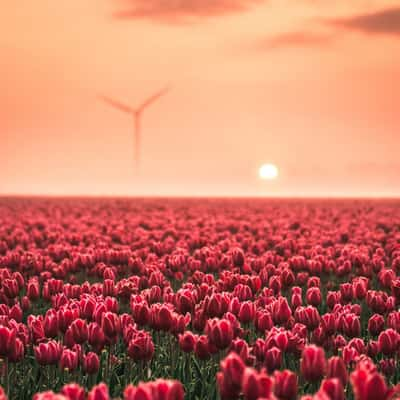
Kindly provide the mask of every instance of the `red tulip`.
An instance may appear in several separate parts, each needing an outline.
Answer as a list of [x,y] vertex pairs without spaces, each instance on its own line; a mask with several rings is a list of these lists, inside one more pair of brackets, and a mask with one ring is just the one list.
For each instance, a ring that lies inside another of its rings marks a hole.
[[58,334],[59,327],[58,324],[58,316],[56,311],[51,309],[47,311],[43,321],[43,326],[46,337],[51,338],[55,338]]
[[[36,317],[32,315],[31,314],[28,318],[28,324],[33,343],[37,343],[44,339],[45,339],[45,334],[43,325],[42,318]],[[1,332],[0,334],[0,341],[1,339]]]
[[365,298],[367,293],[368,280],[365,278],[356,278],[353,282],[353,296],[359,300],[361,300]]
[[272,317],[275,323],[279,324],[283,324],[287,322],[291,316],[293,314],[292,313],[286,298],[282,297],[279,297],[272,305],[271,311],[272,313]]
[[387,326],[395,330],[399,333],[400,333],[400,312],[390,312],[388,316],[387,317]]
[[85,296],[84,298],[83,296],[79,303],[82,317],[88,320],[92,320],[96,304],[95,298],[90,296]]
[[8,399],[2,387],[0,385],[0,400],[8,400]]
[[265,352],[264,359],[264,364],[266,367],[269,373],[271,373],[275,370],[280,368],[282,363],[282,354],[281,350],[276,347],[272,347]]
[[79,361],[78,353],[69,349],[64,349],[61,355],[59,363],[60,369],[63,370],[73,371],[77,369]]
[[385,355],[394,355],[397,350],[398,350],[400,342],[399,335],[395,330],[391,329],[386,329],[388,330],[382,331],[379,335],[378,339],[378,343],[379,351],[381,352]]
[[348,375],[346,366],[342,358],[340,357],[334,356],[328,359],[327,377],[330,378],[338,378],[342,383],[343,387],[345,387],[347,383],[348,379]]
[[298,379],[296,374],[289,370],[285,370],[281,371],[274,371],[274,382],[275,380],[274,388],[274,392],[276,396],[280,399],[285,400],[294,400],[297,398],[298,388]]
[[209,342],[208,337],[204,335],[200,335],[197,339],[194,349],[195,355],[201,360],[206,360],[210,358],[211,356],[211,352],[210,348],[211,346]]
[[356,369],[350,376],[353,389],[355,397],[355,400],[387,400],[391,397],[391,392],[388,388],[384,379],[380,374],[375,371],[368,370],[368,368],[361,364]]
[[319,287],[311,287],[307,290],[306,294],[306,298],[307,304],[311,305],[316,307],[317,306],[321,304],[322,300],[322,296]]
[[40,365],[53,365],[57,364],[60,359],[62,352],[62,346],[57,342],[53,340],[46,343],[43,342],[38,345],[34,347],[34,351],[35,357],[37,361]]
[[306,306],[308,307],[298,307],[295,312],[294,316],[296,321],[301,323],[305,325],[311,331],[313,330],[319,325],[320,321],[320,316],[318,311],[315,307],[311,306]]
[[181,383],[175,380],[158,379],[150,384],[152,388],[153,399],[157,399],[162,400],[162,399],[171,400],[184,400],[184,391],[183,387]]
[[88,400],[109,400],[110,398],[108,388],[106,384],[102,383],[101,383],[96,386],[92,388],[88,395]]
[[4,326],[0,326],[0,358],[5,357],[7,357],[12,348],[15,344],[16,338],[16,332],[12,329],[10,329]]
[[18,303],[16,304],[10,308],[9,315],[10,319],[14,319],[17,322],[22,322],[23,315],[23,311],[19,304]]
[[352,337],[358,337],[360,334],[361,330],[361,326],[360,319],[357,315],[353,314],[345,314],[343,318],[343,331],[347,336]]
[[151,337],[148,333],[144,331],[139,331],[141,332],[136,333],[133,337],[129,343],[128,348],[128,354],[135,362],[140,361],[148,361],[152,358],[154,351],[154,345]]
[[217,381],[220,391],[221,399],[233,399],[237,398],[241,390],[241,385],[245,367],[244,363],[238,355],[234,353],[230,353],[221,363],[221,371],[217,375]]
[[69,398],[61,394],[57,394],[52,391],[44,391],[46,392],[37,393],[33,396],[33,400],[70,400]]
[[92,352],[89,352],[84,356],[83,361],[83,367],[86,373],[90,375],[96,374],[99,370],[100,366],[100,362],[99,358],[97,354]]
[[182,351],[189,353],[193,351],[194,350],[197,339],[196,335],[189,331],[187,331],[182,334],[179,335],[179,345]]
[[341,295],[340,292],[328,291],[326,298],[326,302],[327,306],[332,310],[337,303],[338,305],[341,299]]
[[318,394],[328,395],[329,400],[345,400],[344,389],[340,380],[336,378],[331,378],[329,379],[324,379],[321,384]]
[[396,371],[396,360],[392,358],[390,359],[382,359],[379,363],[379,367],[381,372],[387,377],[393,376]]
[[337,326],[336,317],[334,314],[330,313],[325,313],[321,318],[321,326],[326,334],[327,336],[333,335],[336,331]]
[[71,384],[64,385],[61,390],[61,394],[65,396],[70,400],[85,400],[86,396],[85,393],[85,389],[75,383],[71,383]]
[[273,386],[273,379],[263,372],[264,371],[258,372],[252,368],[246,367],[243,373],[242,382],[242,389],[243,395],[245,400],[256,400],[263,397],[267,398],[271,395]]
[[58,310],[58,320],[59,328],[61,332],[65,333],[72,322],[78,318],[79,318],[79,311],[75,309],[72,309],[64,307]]
[[176,306],[179,313],[184,314],[187,312],[192,312],[196,303],[195,297],[192,291],[187,289],[186,289],[178,291],[176,297]]
[[326,362],[324,350],[322,348],[312,345],[310,345],[304,348],[300,365],[301,372],[305,380],[310,382],[314,382],[318,381],[325,375],[326,367]]
[[9,299],[13,299],[18,296],[20,289],[18,282],[14,279],[4,279],[3,283],[2,281],[2,286],[4,293]]
[[219,319],[215,318],[207,322],[206,332],[210,341],[210,343],[214,344],[217,348],[221,350],[225,349],[230,346],[233,338],[233,330],[232,325],[230,321],[226,319]]
[[234,266],[241,267],[244,265],[245,260],[245,256],[243,250],[239,248],[236,248],[232,249],[232,259]]
[[9,352],[8,353],[8,361],[12,363],[16,363],[21,361],[24,357],[25,353],[25,349],[24,344],[19,338],[16,338],[14,345],[11,347]]
[[246,324],[250,322],[254,319],[255,315],[255,307],[252,301],[246,301],[242,303],[241,303],[239,311],[238,316],[239,321]]
[[102,315],[102,321],[101,326],[104,333],[106,337],[107,337],[111,340],[115,340],[116,336],[119,334],[120,330],[120,321],[118,315],[114,313],[110,312],[107,312]]
[[385,321],[383,316],[379,314],[375,314],[370,317],[370,318],[368,322],[368,331],[369,331],[371,335],[375,336],[379,334],[384,328]]
[[93,322],[88,325],[88,341],[90,345],[94,347],[97,351],[101,350],[104,347],[105,343],[105,338],[104,333],[100,326],[95,322]]
[[258,331],[263,333],[268,330],[272,329],[272,328],[274,324],[271,315],[268,311],[260,310],[261,311],[257,311],[254,321],[255,326]]
[[173,314],[170,307],[166,304],[154,304],[151,308],[151,326],[157,330],[168,331],[172,328],[173,324]]
[[71,324],[69,328],[70,331],[73,339],[77,344],[81,344],[88,340],[88,328],[87,323],[85,320],[81,319],[75,319]]
[[153,400],[152,389],[152,388],[149,384],[141,383],[136,387],[131,384],[126,387],[124,391],[124,395],[123,399],[126,400]]
[[301,292],[299,293],[293,293],[291,297],[291,301],[292,309],[295,310],[299,307],[303,305],[302,295]]
[[102,293],[104,297],[109,296],[114,296],[116,292],[115,284],[113,280],[109,279],[105,279],[103,283],[103,289]]

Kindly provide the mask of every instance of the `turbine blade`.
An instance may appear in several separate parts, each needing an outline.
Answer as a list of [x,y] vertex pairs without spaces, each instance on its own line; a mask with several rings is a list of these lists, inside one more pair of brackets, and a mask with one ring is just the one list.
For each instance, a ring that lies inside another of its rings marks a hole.
[[148,98],[142,103],[139,106],[136,110],[136,111],[140,113],[141,112],[146,108],[156,101],[161,97],[167,93],[170,89],[169,87],[166,87],[161,90]]
[[133,108],[118,101],[114,100],[107,96],[101,95],[98,96],[98,97],[105,102],[113,107],[125,112],[130,113],[134,112]]

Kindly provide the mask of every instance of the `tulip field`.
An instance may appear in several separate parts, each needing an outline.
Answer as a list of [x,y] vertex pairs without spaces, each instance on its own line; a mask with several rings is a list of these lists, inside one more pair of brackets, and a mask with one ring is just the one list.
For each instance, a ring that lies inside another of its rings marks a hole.
[[69,400],[201,400],[206,399],[243,400],[379,400],[400,399],[400,202],[371,200],[149,199],[80,199],[2,198],[0,202],[0,399]]

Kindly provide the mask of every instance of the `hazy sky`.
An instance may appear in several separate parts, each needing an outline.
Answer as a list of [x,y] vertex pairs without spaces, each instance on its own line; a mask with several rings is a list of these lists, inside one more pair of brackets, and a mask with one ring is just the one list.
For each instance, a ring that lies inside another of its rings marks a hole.
[[[2,2],[0,17],[0,194],[174,195],[284,195],[305,196],[326,195],[365,196],[400,196],[400,6],[397,0],[69,0],[7,0]],[[133,118],[100,102],[95,95],[102,93],[133,105],[168,83],[173,90],[144,114],[141,173],[133,172]],[[261,182],[257,177],[258,167],[265,162],[273,162],[280,168],[280,178],[274,182]]]

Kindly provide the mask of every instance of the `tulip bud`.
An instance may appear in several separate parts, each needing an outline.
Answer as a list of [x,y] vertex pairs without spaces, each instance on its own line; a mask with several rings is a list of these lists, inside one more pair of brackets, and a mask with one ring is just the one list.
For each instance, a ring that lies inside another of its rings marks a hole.
[[282,371],[274,371],[274,377],[275,381],[274,390],[275,395],[280,399],[285,400],[294,400],[297,398],[298,386],[298,380],[297,375],[293,372],[289,370],[284,370]]
[[206,333],[208,336],[210,343],[214,344],[217,348],[221,350],[225,349],[230,346],[233,338],[233,330],[231,322],[227,319],[219,319],[215,318],[208,321],[206,328]]
[[114,313],[110,312],[107,312],[102,315],[102,321],[101,326],[104,333],[106,337],[107,337],[111,340],[115,340],[116,337],[120,331],[120,321],[118,315]]
[[276,347],[272,347],[265,352],[264,359],[264,363],[269,373],[271,373],[275,370],[280,368],[282,363],[282,353],[280,349]]
[[242,389],[243,395],[245,400],[256,400],[260,398],[269,398],[271,395],[273,385],[273,381],[264,371],[258,372],[252,368],[245,368],[243,375],[242,382]]
[[272,329],[272,328],[274,324],[271,315],[268,311],[260,310],[261,311],[257,311],[254,321],[255,326],[258,331],[262,333],[263,333],[268,330]]
[[244,265],[245,260],[245,256],[243,250],[239,248],[235,248],[233,249],[232,250],[232,261],[234,265],[234,266],[241,267]]
[[384,328],[385,321],[383,316],[379,314],[375,314],[370,317],[370,318],[368,322],[368,330],[371,335],[375,336],[379,334]]
[[243,374],[244,374],[245,366],[242,360],[238,355],[234,353],[230,353],[221,363],[221,371],[217,375],[217,381],[220,391],[221,399],[225,400],[237,398],[241,390]]
[[16,304],[10,308],[9,317],[10,319],[14,319],[17,322],[22,322],[23,314],[22,308],[21,308],[19,304]]
[[329,396],[329,400],[344,400],[345,398],[344,393],[344,389],[342,383],[339,379],[335,378],[331,378],[329,379],[324,379],[321,384],[319,393],[320,392],[322,392]]
[[386,329],[388,330],[383,331],[379,334],[378,341],[379,351],[388,356],[393,356],[397,351],[398,350],[400,341],[399,340],[399,335],[395,330],[391,329]]
[[100,362],[99,358],[97,354],[92,352],[88,352],[84,357],[83,360],[83,367],[85,372],[90,375],[96,374],[99,370],[100,366]]
[[304,348],[300,365],[300,369],[303,376],[306,381],[311,382],[315,382],[320,380],[325,374],[326,369],[326,365],[325,354],[323,349],[314,345],[310,345]]
[[2,387],[0,385],[0,400],[8,400],[7,396]]
[[255,315],[255,308],[254,303],[250,301],[246,301],[246,302],[241,303],[239,311],[238,316],[239,321],[245,324],[250,322],[254,319]]
[[88,328],[87,323],[85,320],[81,319],[75,319],[71,324],[69,328],[70,331],[73,339],[77,344],[81,344],[88,340]]
[[196,342],[194,350],[196,356],[201,360],[206,360],[210,358],[211,356],[211,352],[210,348],[211,346],[209,342],[208,337],[204,335],[200,335],[202,336],[199,336]]
[[292,312],[286,298],[284,297],[279,297],[272,305],[271,309],[272,317],[275,323],[278,324],[283,324],[287,322],[291,316]]
[[92,388],[88,395],[88,400],[110,400],[110,398],[108,388],[106,384],[102,383],[101,383],[96,386]]
[[100,326],[95,322],[93,322],[89,324],[88,329],[88,340],[89,344],[95,348],[97,352],[98,351],[102,350],[105,344],[105,338],[104,333]]
[[330,378],[338,378],[342,383],[343,387],[345,387],[347,383],[348,379],[348,375],[346,366],[342,358],[337,356],[332,356],[334,357],[329,358],[328,362],[327,377]]
[[381,372],[387,377],[393,376],[396,371],[396,360],[392,358],[390,359],[382,359],[379,363],[379,367]]
[[12,348],[15,344],[16,338],[16,333],[14,329],[10,329],[4,326],[0,326],[0,358],[5,357],[7,357]]
[[306,298],[307,304],[311,305],[315,307],[316,307],[321,304],[322,300],[322,296],[319,287],[311,287],[307,290],[306,294]]
[[76,370],[79,362],[78,353],[69,349],[64,349],[61,355],[59,363],[60,369],[63,370],[67,369],[69,372]]
[[140,361],[148,361],[152,358],[154,351],[154,345],[151,337],[146,331],[140,331],[134,335],[130,342],[128,346],[128,354],[135,362]]
[[193,351],[194,350],[197,339],[196,335],[189,331],[187,331],[182,334],[179,335],[179,345],[182,351],[186,352],[184,353],[189,353]]
[[38,345],[34,347],[34,352],[36,360],[39,365],[52,365],[57,364],[61,356],[62,352],[62,347],[57,341],[52,340],[46,343],[43,342]]
[[353,391],[355,396],[355,400],[388,399],[390,395],[390,391],[388,388],[384,379],[380,374],[375,371],[371,371],[367,366],[359,365],[356,369],[351,375],[351,382],[353,387]]
[[75,383],[71,383],[63,386],[61,390],[61,394],[65,396],[70,400],[85,400],[86,396],[85,395],[85,389],[77,384]]

